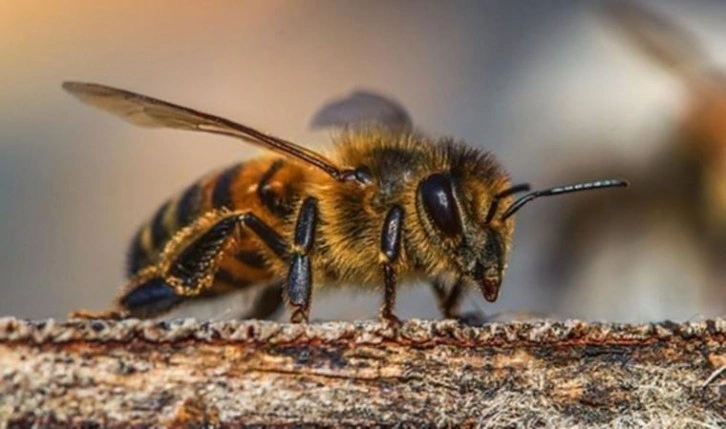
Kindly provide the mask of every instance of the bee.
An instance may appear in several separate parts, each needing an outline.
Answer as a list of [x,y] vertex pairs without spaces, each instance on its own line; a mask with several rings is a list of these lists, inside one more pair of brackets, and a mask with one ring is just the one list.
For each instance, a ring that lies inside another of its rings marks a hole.
[[[396,327],[400,322],[393,312],[398,285],[418,279],[430,280],[444,317],[457,317],[460,298],[465,287],[478,287],[487,301],[496,301],[511,249],[515,215],[525,204],[539,197],[628,185],[622,180],[602,180],[529,192],[529,185],[512,185],[506,173],[490,153],[449,139],[433,139],[412,130],[409,117],[400,106],[363,92],[354,96],[380,101],[394,120],[364,127],[346,127],[334,140],[334,149],[328,156],[224,118],[132,92],[93,83],[64,82],[63,88],[84,102],[107,111],[139,126],[181,129],[229,136],[270,150],[273,155],[235,164],[224,170],[206,176],[160,207],[149,223],[140,229],[132,241],[128,261],[128,280],[110,309],[99,313],[77,311],[74,317],[147,318],[159,316],[186,301],[255,286],[267,287],[248,317],[264,318],[286,302],[293,322],[308,322],[313,288],[349,285],[384,289],[380,319]],[[319,126],[340,123],[333,113],[345,109],[348,103],[325,107],[314,120]],[[513,195],[525,193],[514,201]]]

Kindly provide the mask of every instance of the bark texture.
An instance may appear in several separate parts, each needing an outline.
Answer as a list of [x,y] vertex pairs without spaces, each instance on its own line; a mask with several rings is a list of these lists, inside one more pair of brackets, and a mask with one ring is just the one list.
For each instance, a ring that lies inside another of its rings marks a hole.
[[573,427],[631,426],[674,427],[726,427],[726,320],[638,325],[589,324],[578,321],[494,323],[474,328],[449,321],[409,321],[396,333],[375,322],[333,322],[303,326],[259,321],[202,323],[191,320],[156,322],[132,320],[117,322],[87,321],[27,321],[0,318],[0,426],[118,427],[277,426],[307,425],[342,426],[384,426]]

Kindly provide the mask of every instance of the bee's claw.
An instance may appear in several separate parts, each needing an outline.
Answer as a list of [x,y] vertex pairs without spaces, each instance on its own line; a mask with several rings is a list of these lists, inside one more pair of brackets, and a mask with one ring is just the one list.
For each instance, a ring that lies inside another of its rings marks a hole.
[[309,320],[308,316],[304,310],[304,309],[300,308],[296,308],[293,312],[290,319],[291,323],[300,324],[300,323],[304,324],[308,324]]
[[82,319],[86,320],[93,319],[116,320],[122,320],[129,317],[126,312],[118,310],[93,311],[85,310],[77,310],[69,313],[68,318],[71,319]]
[[392,314],[381,314],[381,321],[385,328],[390,329],[396,334],[402,326],[402,322],[399,318]]

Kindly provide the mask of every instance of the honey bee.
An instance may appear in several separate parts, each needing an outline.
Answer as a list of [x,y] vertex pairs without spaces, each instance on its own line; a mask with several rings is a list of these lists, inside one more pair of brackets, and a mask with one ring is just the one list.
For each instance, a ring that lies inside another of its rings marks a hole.
[[[313,287],[351,284],[366,288],[384,288],[380,319],[395,326],[400,322],[393,312],[398,284],[418,279],[430,280],[444,317],[457,317],[458,306],[464,287],[477,286],[489,302],[496,301],[512,246],[515,213],[534,198],[594,189],[627,186],[622,180],[602,180],[529,192],[529,185],[513,185],[492,154],[449,139],[433,139],[411,130],[409,117],[399,106],[381,99],[395,120],[365,127],[347,127],[335,139],[335,150],[327,157],[296,144],[223,118],[136,93],[92,83],[65,82],[62,87],[82,101],[116,115],[136,125],[189,130],[229,136],[269,149],[275,155],[249,160],[204,177],[161,206],[148,224],[141,228],[132,240],[128,260],[128,281],[109,310],[99,313],[79,311],[72,316],[112,318],[159,316],[186,301],[255,286],[267,287],[248,317],[264,318],[287,302],[293,322],[308,322]],[[316,120],[320,126],[331,120],[331,104]],[[514,201],[512,195],[526,193]]]

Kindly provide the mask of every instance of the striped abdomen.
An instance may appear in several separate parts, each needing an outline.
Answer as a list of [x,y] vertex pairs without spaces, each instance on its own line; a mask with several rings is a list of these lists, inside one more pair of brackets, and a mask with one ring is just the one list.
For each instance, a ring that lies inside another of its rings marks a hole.
[[[133,276],[145,267],[156,263],[164,247],[177,231],[192,223],[201,215],[211,210],[225,208],[237,211],[251,211],[274,229],[280,229],[291,215],[291,206],[304,180],[303,172],[298,166],[280,158],[264,158],[234,165],[220,172],[206,177],[190,186],[179,195],[163,204],[157,211],[149,223],[141,227],[133,239],[128,256],[128,277]],[[243,235],[234,250],[224,257],[217,275],[212,293],[221,293],[228,289],[267,281],[272,277],[267,267],[267,253],[265,247],[248,235]]]

